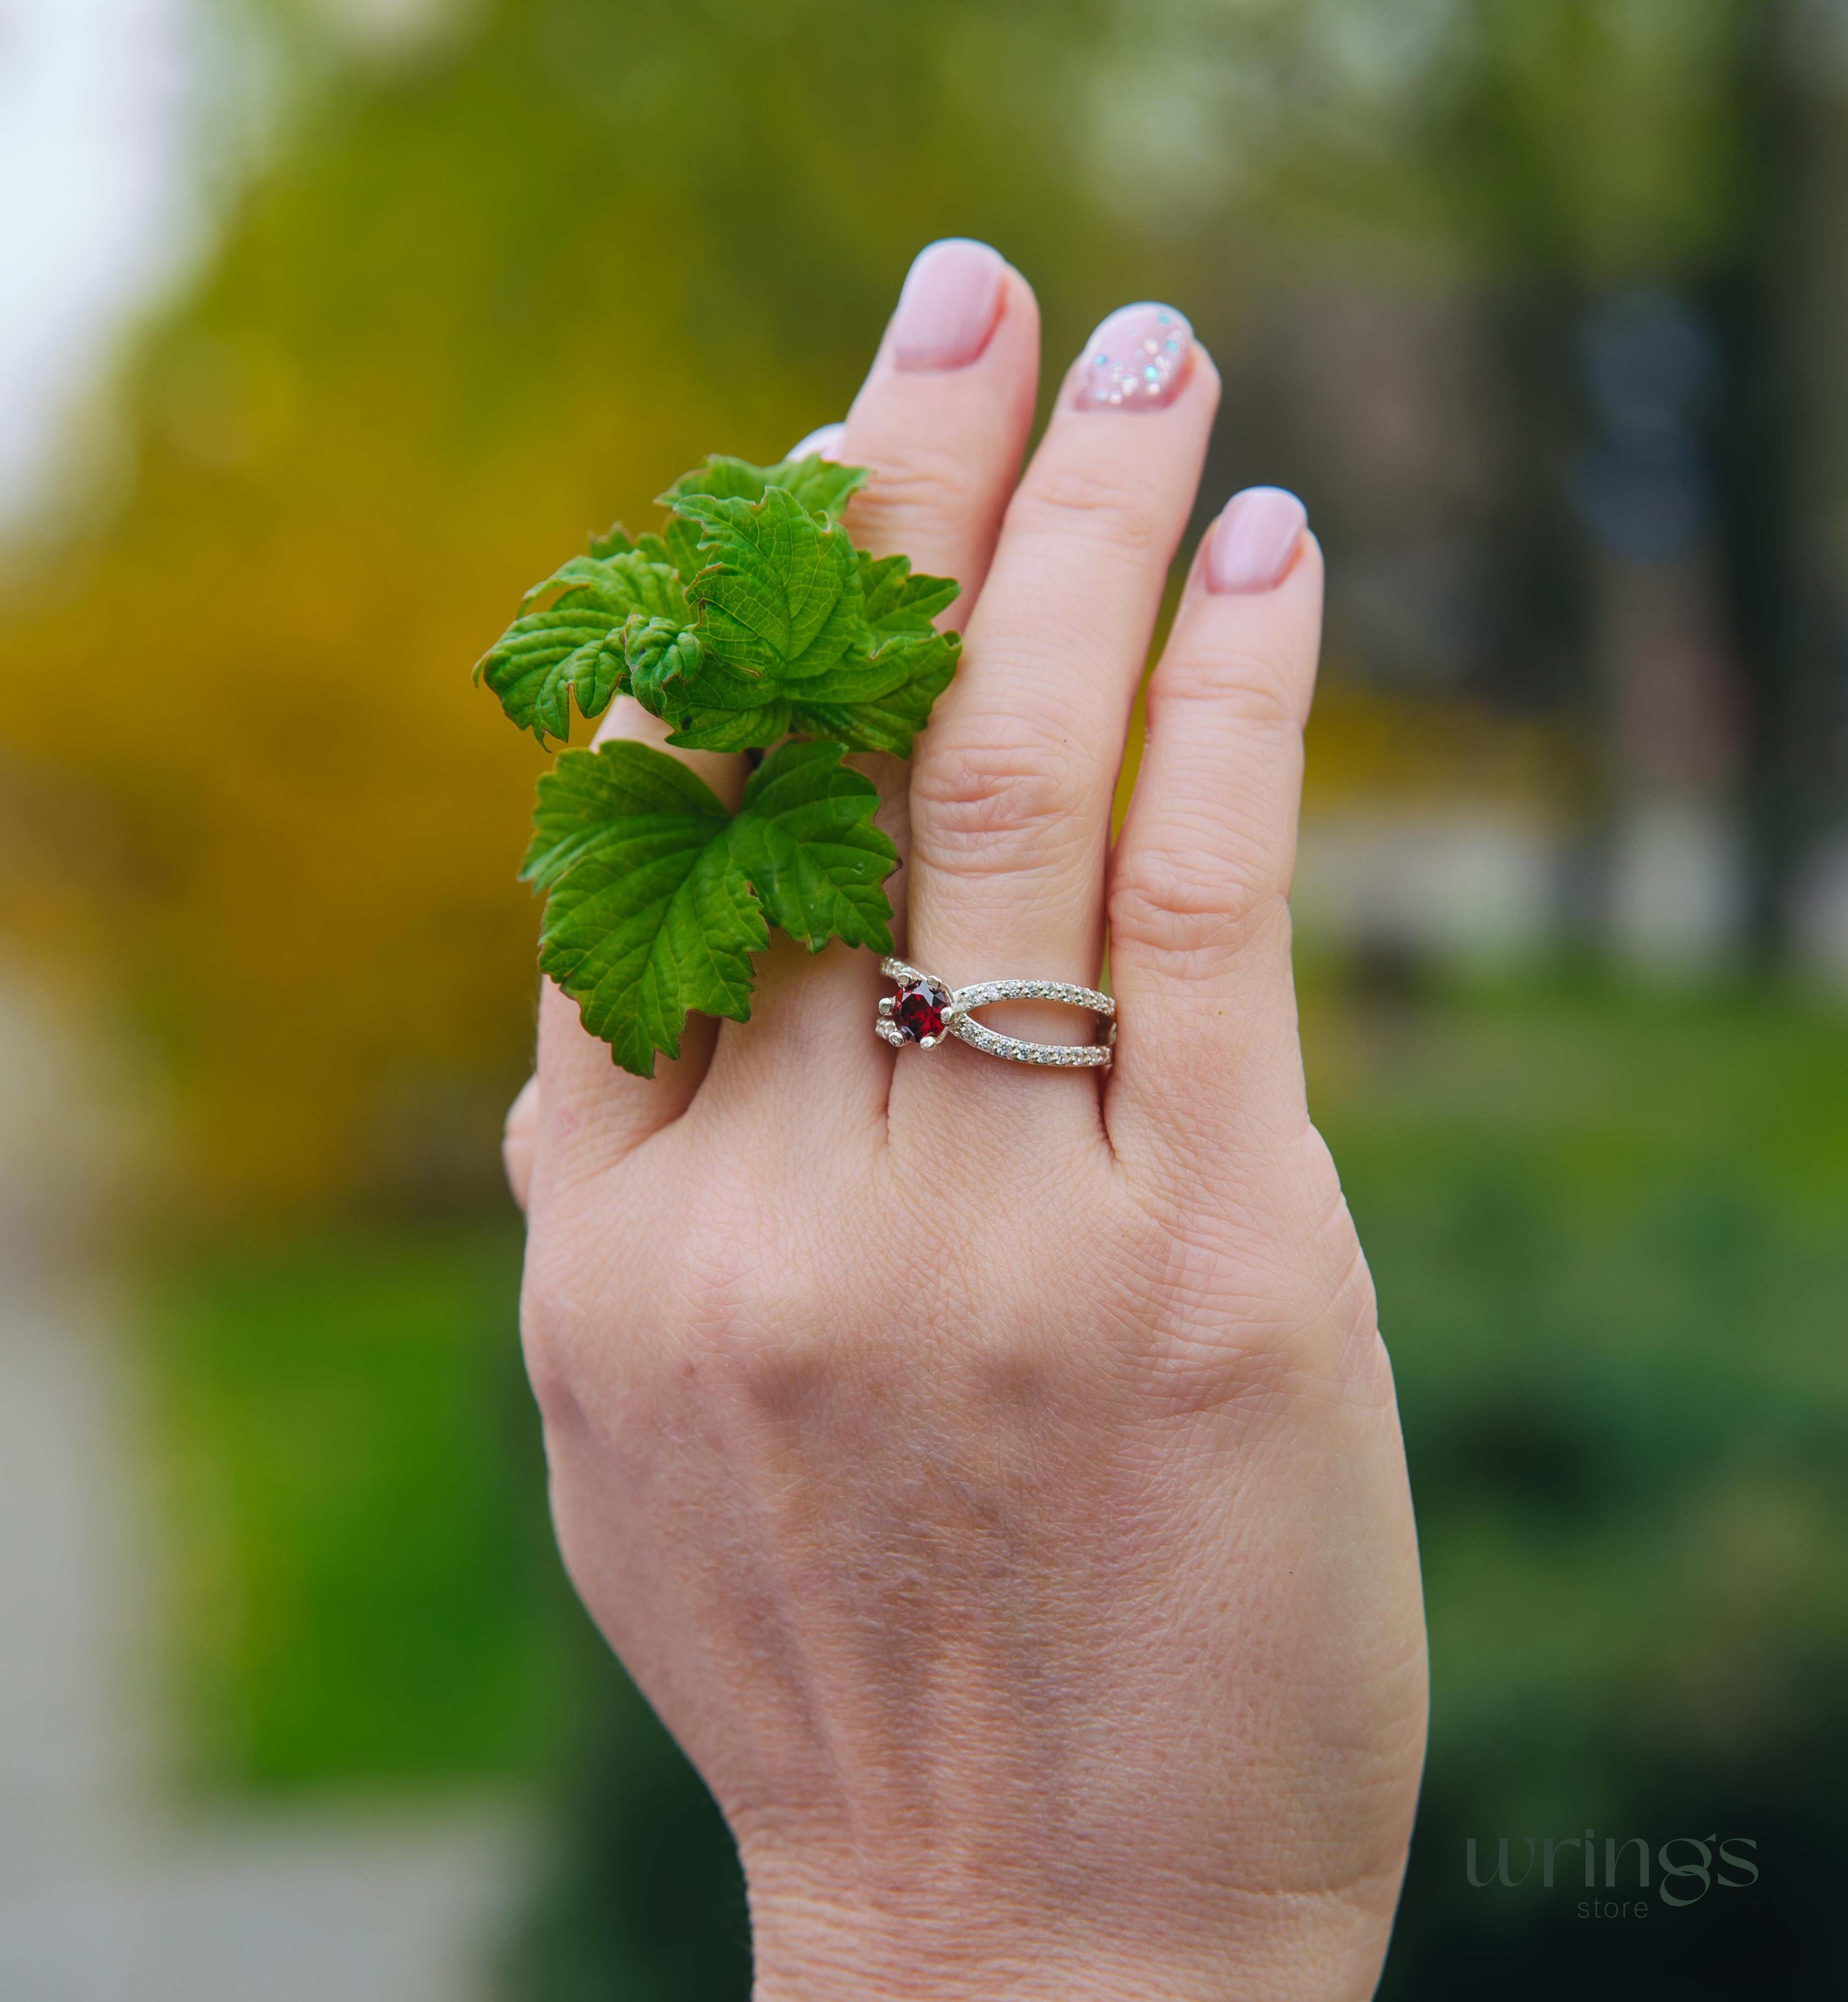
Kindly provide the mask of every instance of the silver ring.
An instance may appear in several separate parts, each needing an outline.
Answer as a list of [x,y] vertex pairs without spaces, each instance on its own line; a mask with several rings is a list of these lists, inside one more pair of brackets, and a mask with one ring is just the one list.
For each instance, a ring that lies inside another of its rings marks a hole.
[[[1103,992],[1064,982],[1010,979],[986,982],[953,990],[933,975],[894,957],[882,960],[881,973],[899,985],[900,993],[880,1000],[876,1032],[892,1047],[932,1049],[951,1034],[982,1052],[1018,1062],[1060,1067],[1107,1069],[1111,1063],[1117,1031],[1115,1002]],[[1108,1024],[1102,1041],[1086,1044],[1059,1045],[1032,1042],[1003,1034],[973,1019],[972,1010],[994,1003],[1016,999],[1049,999],[1092,1011]]]

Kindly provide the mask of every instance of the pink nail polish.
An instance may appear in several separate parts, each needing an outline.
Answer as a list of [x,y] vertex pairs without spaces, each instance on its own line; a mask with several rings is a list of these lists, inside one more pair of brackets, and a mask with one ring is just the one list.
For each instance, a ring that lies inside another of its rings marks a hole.
[[948,371],[968,365],[983,353],[1001,314],[1006,267],[999,254],[985,244],[953,238],[929,245],[915,260],[904,284],[891,326],[892,356],[897,368],[908,371]]
[[1072,401],[1081,409],[1156,410],[1167,406],[1179,393],[1187,378],[1193,346],[1192,330],[1184,316],[1170,307],[1151,302],[1124,307],[1107,318],[1091,338],[1079,371]]
[[1205,564],[1207,588],[1213,593],[1264,593],[1280,584],[1292,567],[1306,524],[1306,511],[1299,498],[1285,490],[1260,486],[1234,494],[1212,528]]

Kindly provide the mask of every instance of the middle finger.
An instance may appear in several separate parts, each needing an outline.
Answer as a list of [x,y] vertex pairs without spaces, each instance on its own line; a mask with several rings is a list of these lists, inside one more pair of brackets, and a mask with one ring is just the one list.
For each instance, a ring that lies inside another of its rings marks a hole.
[[[1102,959],[1104,881],[1111,807],[1129,718],[1170,563],[1191,508],[1219,395],[1218,375],[1181,314],[1164,305],[1125,307],[1103,323],[1067,378],[1052,421],[1009,507],[989,577],[966,635],[964,661],[919,745],[911,782],[908,957],[955,987],[1006,977],[1095,984]],[[1098,1123],[1095,1076],[1012,1065],[952,1043],[925,1056],[906,1051],[893,1081],[892,1113],[928,1107],[957,1127],[978,1107],[1015,1131],[1025,1101],[1062,1104],[1076,1117]],[[1089,1040],[1094,1018],[1055,1005],[1014,1003],[995,1025],[1030,1038],[1065,1042]]]

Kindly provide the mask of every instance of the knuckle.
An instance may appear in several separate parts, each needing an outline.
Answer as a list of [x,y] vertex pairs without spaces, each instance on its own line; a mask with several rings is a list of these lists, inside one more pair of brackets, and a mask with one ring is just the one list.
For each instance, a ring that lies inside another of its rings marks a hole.
[[1018,868],[1025,860],[1044,864],[1062,857],[1091,832],[1085,809],[1086,789],[1072,746],[1044,724],[1017,717],[989,717],[978,730],[937,747],[914,771],[912,792],[912,842],[931,864],[964,874],[989,874]]
[[[640,1219],[619,1237],[571,1240],[551,1231],[529,1249],[521,1303],[521,1342],[532,1393],[549,1428],[562,1432],[648,1424],[648,1414],[685,1411],[689,1393],[710,1410],[774,1420],[801,1411],[838,1379],[847,1312],[821,1274],[821,1260],[775,1228],[762,1189],[744,1176],[717,1177],[704,1188],[696,1214],[676,1220],[671,1232],[671,1272],[632,1251],[664,1236],[659,1216]],[[619,1290],[608,1283],[612,1264],[629,1268],[629,1278]]]
[[576,1291],[556,1254],[546,1254],[535,1247],[529,1250],[520,1302],[519,1329],[525,1365],[535,1400],[548,1426],[558,1427],[574,1422],[581,1416],[584,1342],[581,1319],[573,1304]]
[[1249,1238],[1229,1230],[1225,1216],[1211,1213],[1177,1219],[1170,1197],[1161,1195],[1159,1215],[1150,1202],[1151,1191],[1140,1198],[1147,1225],[1136,1251],[1145,1300],[1136,1351],[1153,1393],[1177,1410],[1196,1411],[1233,1404],[1254,1413],[1280,1413],[1315,1381],[1320,1368],[1316,1339],[1324,1305],[1323,1295],[1290,1255],[1255,1252]]
[[1009,509],[1009,532],[1034,539],[1078,540],[1090,549],[1118,551],[1140,562],[1156,555],[1166,558],[1166,527],[1161,504],[1151,488],[1105,467],[1056,460],[1032,467]]
[[807,1315],[771,1315],[706,1356],[706,1367],[738,1404],[772,1421],[793,1417],[823,1398],[840,1376],[839,1345],[828,1326]]
[[830,1299],[821,1258],[772,1227],[759,1191],[741,1188],[734,1201],[705,1203],[676,1247],[678,1312],[675,1346],[682,1365],[727,1400],[775,1414],[794,1409],[832,1377],[839,1349],[840,1315]]
[[1305,1302],[1285,1293],[1266,1293],[1241,1272],[1191,1274],[1177,1284],[1161,1329],[1161,1347],[1152,1376],[1176,1409],[1192,1411],[1235,1405],[1250,1414],[1280,1415],[1317,1383],[1320,1361],[1306,1336]]
[[1192,977],[1207,978],[1221,972],[1260,938],[1281,933],[1286,943],[1290,928],[1287,882],[1273,864],[1255,855],[1242,863],[1214,862],[1198,853],[1166,849],[1154,854],[1139,849],[1121,863],[1111,887],[1107,919],[1112,942],[1179,965]]
[[858,539],[877,543],[912,534],[920,522],[964,522],[977,513],[981,497],[979,471],[966,457],[942,445],[917,439],[874,440],[861,450],[873,469],[871,479],[852,503],[852,524]]
[[501,1146],[503,1169],[511,1194],[518,1207],[524,1211],[527,1205],[537,1136],[538,1118],[535,1089],[530,1080],[512,1104],[504,1122]]
[[1211,705],[1216,720],[1237,726],[1242,733],[1290,738],[1300,734],[1302,723],[1285,672],[1276,663],[1249,652],[1221,648],[1198,640],[1170,654],[1151,680],[1146,697],[1150,729],[1166,714],[1180,716],[1199,706]]
[[536,1077],[529,1077],[510,1104],[503,1121],[504,1139],[530,1133],[538,1125],[538,1090]]

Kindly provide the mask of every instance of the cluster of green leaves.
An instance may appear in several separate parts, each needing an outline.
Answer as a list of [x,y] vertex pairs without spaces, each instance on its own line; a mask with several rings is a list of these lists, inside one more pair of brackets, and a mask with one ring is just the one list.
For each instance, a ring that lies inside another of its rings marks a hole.
[[622,693],[668,723],[675,747],[769,753],[753,773],[736,815],[682,764],[654,748],[622,741],[563,753],[539,782],[535,837],[521,874],[547,895],[540,960],[624,1069],[650,1076],[657,1051],[675,1056],[689,1011],[748,1020],[754,955],[774,925],[818,952],[832,938],[889,951],[891,909],[880,886],[898,860],[891,842],[873,825],[877,789],[842,762],[849,750],[905,755],[954,671],[960,642],[933,623],[957,595],[954,581],[914,574],[903,555],[875,559],[853,545],[838,518],[866,473],[812,456],[767,468],[716,456],[661,497],[671,516],[663,532],[633,538],[618,525],[526,595],[519,616],[476,665],[511,720],[545,742],[568,739],[574,712],[593,720]]
[[957,594],[954,581],[914,574],[904,556],[875,559],[853,545],[838,517],[866,473],[814,456],[765,469],[717,456],[660,497],[671,516],[664,532],[632,538],[619,525],[528,593],[518,617],[478,664],[476,674],[497,695],[510,720],[544,741],[569,737],[572,707],[593,720],[624,692],[671,724],[675,745],[723,752],[768,748],[790,734],[905,757],[954,669],[959,641],[933,623]]

